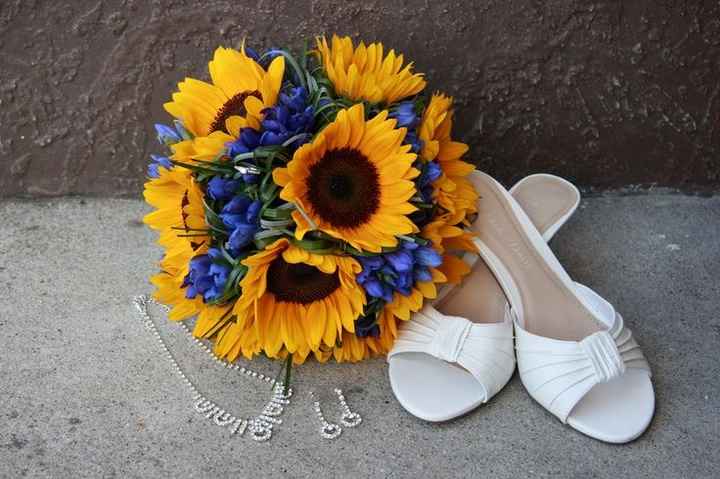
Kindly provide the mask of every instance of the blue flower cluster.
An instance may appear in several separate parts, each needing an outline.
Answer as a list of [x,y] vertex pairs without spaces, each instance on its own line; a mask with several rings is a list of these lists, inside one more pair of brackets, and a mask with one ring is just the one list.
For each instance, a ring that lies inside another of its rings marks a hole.
[[228,229],[229,237],[225,247],[233,257],[237,257],[240,253],[242,249],[252,242],[255,234],[259,228],[259,215],[262,204],[259,200],[253,200],[247,196],[237,195],[232,198],[222,209],[219,215],[224,224]]
[[[407,144],[411,145],[411,151],[415,153],[419,154],[423,146],[423,142],[418,135],[418,129],[420,122],[420,118],[416,112],[414,101],[402,101],[389,112],[389,117],[396,119],[398,127],[408,128],[404,141]],[[418,158],[414,165],[421,173],[415,180],[416,187],[422,201],[429,204],[433,202],[433,191],[432,184],[442,176],[442,171],[438,162],[434,160],[427,162]],[[432,211],[426,209],[422,209],[414,213],[411,217],[414,222],[419,225],[423,225],[429,221],[432,215]]]
[[387,115],[391,118],[397,119],[397,127],[403,127],[407,129],[407,131],[404,142],[411,145],[411,151],[415,153],[420,153],[423,143],[418,136],[417,131],[420,122],[420,118],[416,115],[414,102],[410,101],[402,101]]
[[[190,270],[184,279],[182,286],[186,288],[186,297],[192,299],[201,294],[205,302],[216,300],[221,297],[232,269],[226,262],[222,252],[219,248],[210,248],[207,254],[195,256],[190,262]],[[259,214],[262,202],[251,200],[248,196],[236,195],[223,207],[219,216],[228,230],[229,238],[225,246],[227,253],[236,258],[244,248],[252,242],[254,235],[259,228]],[[219,177],[214,177],[219,179],[215,184],[222,182],[226,185],[233,180],[224,180]],[[224,186],[215,186],[218,190],[225,194]]]
[[442,264],[442,256],[430,246],[422,246],[412,241],[402,241],[399,248],[392,252],[374,256],[355,257],[361,264],[363,269],[356,277],[357,281],[363,288],[369,296],[381,299],[388,303],[392,301],[393,293],[397,292],[405,296],[410,296],[415,281],[430,281],[432,277],[429,268],[438,266]]
[[291,150],[296,149],[303,144],[309,141],[314,124],[314,108],[308,104],[308,91],[303,87],[294,87],[285,92],[280,93],[279,100],[276,105],[264,110],[264,119],[261,124],[263,131],[259,141],[262,146],[273,145],[281,145],[293,137],[305,134],[288,145]]
[[[199,293],[205,302],[212,301],[220,298],[224,292],[232,267],[226,262],[222,251],[218,248],[210,248],[207,254],[195,256],[190,262],[190,269],[181,286],[186,288],[186,298],[194,299]],[[235,195],[223,207],[219,216],[228,230],[229,238],[225,246],[227,253],[235,259],[245,247],[252,242],[254,235],[259,228],[259,213],[261,206],[261,202],[252,200],[248,197],[241,195]],[[213,186],[215,199],[222,200],[230,197],[233,193],[226,193],[233,188],[227,185],[235,180],[226,180],[215,176]]]
[[[307,134],[295,140],[288,147],[293,150],[310,140],[314,122],[314,108],[308,104],[308,94],[306,89],[302,87],[294,87],[280,94],[278,103],[274,106],[263,110],[264,118],[261,124],[261,131],[257,131],[251,128],[242,129],[239,138],[228,145],[228,154],[232,157],[253,151],[260,146],[266,146],[281,145],[291,138],[298,135]],[[255,177],[254,181],[258,181],[256,175],[243,175],[250,177]],[[245,182],[250,182],[251,178],[247,178]]]
[[224,289],[231,271],[231,267],[222,261],[222,252],[216,248],[210,248],[207,254],[195,256],[190,262],[189,272],[184,279],[182,286],[187,288],[185,292],[186,298],[193,299],[200,294],[205,302],[216,300],[222,297]]

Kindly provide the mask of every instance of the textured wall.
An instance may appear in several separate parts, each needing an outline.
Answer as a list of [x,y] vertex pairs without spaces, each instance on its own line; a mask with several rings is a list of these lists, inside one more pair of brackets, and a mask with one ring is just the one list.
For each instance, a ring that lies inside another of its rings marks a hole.
[[629,0],[625,1],[527,0],[378,1],[348,2],[284,0],[185,1],[59,0],[53,1],[1,0],[0,13],[0,194],[52,195],[69,193],[132,194],[139,192],[148,154],[155,148],[152,122],[167,118],[160,107],[177,81],[187,74],[205,75],[205,64],[216,44],[234,45],[246,35],[254,46],[273,46],[332,31],[386,42],[416,61],[417,69],[427,73],[431,87],[446,90],[458,98],[458,133],[472,145],[472,158],[484,169],[506,180],[543,170],[565,175],[582,185],[602,188],[638,184],[720,189],[720,1]]

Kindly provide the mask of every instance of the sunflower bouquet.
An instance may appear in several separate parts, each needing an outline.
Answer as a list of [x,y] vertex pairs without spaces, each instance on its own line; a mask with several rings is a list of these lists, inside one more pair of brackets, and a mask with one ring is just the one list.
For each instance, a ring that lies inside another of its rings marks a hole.
[[210,83],[191,78],[181,81],[164,109],[175,118],[173,126],[156,125],[159,141],[168,148],[167,156],[152,155],[144,190],[145,200],[156,209],[145,217],[145,222],[159,233],[159,243],[164,249],[159,273],[151,277],[155,298],[169,306],[171,321],[196,317],[193,335],[213,341],[215,354],[230,361],[260,354],[298,364],[313,354],[318,360],[357,361],[391,349],[399,321],[405,321],[427,301],[436,297],[443,283],[457,283],[469,269],[458,254],[475,249],[465,227],[476,212],[477,193],[466,177],[474,167],[461,159],[469,148],[451,139],[453,115],[452,99],[440,93],[424,96],[426,80],[392,50],[386,53],[381,43],[354,45],[350,37],[330,39],[317,38],[316,49],[293,53],[275,48],[259,54],[244,44],[237,50],[219,47],[209,63]]

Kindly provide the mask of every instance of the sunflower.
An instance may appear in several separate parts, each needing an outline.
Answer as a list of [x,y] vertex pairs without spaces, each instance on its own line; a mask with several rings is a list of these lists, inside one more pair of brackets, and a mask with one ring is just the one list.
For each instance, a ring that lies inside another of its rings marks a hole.
[[452,121],[452,98],[436,92],[432,97],[423,114],[419,129],[419,136],[423,143],[420,155],[423,160],[428,161],[437,159],[443,172],[443,176],[434,183],[438,203],[452,214],[452,224],[465,220],[468,214],[476,212],[478,195],[472,184],[466,177],[476,168],[472,165],[460,159],[468,150],[468,146],[464,143],[452,141],[451,137]]
[[296,227],[296,237],[301,240],[310,229],[318,229],[359,249],[378,252],[384,247],[395,247],[398,243],[396,236],[418,232],[417,228],[407,215],[417,210],[408,201],[416,192],[413,180],[420,172],[411,166],[417,155],[410,153],[410,145],[402,144],[406,129],[395,129],[396,121],[387,119],[388,112],[384,111],[366,122],[362,103],[339,112],[335,120],[317,135],[312,143],[307,143],[297,150],[286,168],[276,168],[273,173],[274,182],[284,187],[279,195],[283,200],[294,203],[302,210],[293,212]]
[[366,300],[364,292],[357,284],[355,278],[361,267],[356,260],[348,256],[319,255],[292,245],[288,240],[283,238],[266,247],[263,251],[245,259],[242,264],[249,268],[240,285],[243,293],[234,306],[233,312],[237,319],[217,340],[216,353],[233,361],[240,354],[251,357],[261,351],[271,357],[278,357],[287,353],[307,356],[308,352],[333,348],[338,340],[342,338],[343,331],[354,332],[354,320],[362,313]]
[[172,101],[164,105],[166,111],[183,122],[184,126],[195,136],[206,136],[215,131],[224,131],[237,137],[241,128],[248,126],[259,129],[263,109],[275,105],[284,74],[284,57],[280,56],[274,59],[266,72],[257,62],[245,54],[244,48],[239,51],[229,48],[219,47],[215,52],[213,60],[209,64],[209,68],[212,84],[191,78],[187,78],[177,86],[179,91],[173,94]]
[[185,299],[181,284],[187,272],[190,259],[199,254],[203,254],[208,248],[210,237],[204,232],[208,229],[205,220],[203,202],[203,192],[193,178],[190,170],[175,167],[171,169],[161,169],[159,177],[148,181],[145,185],[144,196],[147,202],[157,209],[144,217],[144,222],[152,228],[160,232],[159,244],[164,248],[164,256],[160,263],[161,272],[150,280],[157,288],[155,295],[156,299],[173,306],[169,317],[176,320],[184,319],[198,313],[203,305],[199,297],[193,300]]
[[402,55],[396,55],[393,49],[383,58],[383,43],[374,43],[366,46],[362,41],[356,49],[350,37],[340,37],[333,35],[330,47],[325,37],[317,39],[317,49],[327,75],[334,87],[336,93],[352,100],[366,100],[373,103],[381,102],[389,104],[418,93],[424,89],[426,84],[422,74],[412,73],[412,62],[403,68],[404,59]]

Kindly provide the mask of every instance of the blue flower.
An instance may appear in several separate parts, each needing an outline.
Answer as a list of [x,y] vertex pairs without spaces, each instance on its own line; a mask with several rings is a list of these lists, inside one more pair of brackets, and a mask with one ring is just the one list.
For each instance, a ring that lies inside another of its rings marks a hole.
[[419,123],[419,119],[415,111],[415,106],[413,101],[404,101],[397,104],[397,106],[390,112],[388,116],[397,120],[397,127],[404,127],[410,130],[415,129]]
[[384,257],[386,261],[390,264],[393,269],[398,272],[405,272],[410,271],[413,267],[414,258],[411,251],[401,248],[394,252],[386,254]]
[[414,153],[419,154],[422,149],[423,142],[418,136],[415,130],[408,130],[405,137],[404,142],[407,144],[411,145],[411,151]]
[[252,128],[247,127],[242,129],[238,139],[227,144],[229,156],[234,157],[240,154],[251,152],[260,145],[260,134]]
[[265,116],[261,124],[262,128],[260,142],[261,146],[281,145],[291,138],[303,134],[307,134],[295,140],[289,145],[290,149],[295,149],[310,140],[314,121],[314,108],[308,104],[308,94],[306,89],[302,87],[294,87],[285,92],[280,93],[278,102],[275,106],[262,110]]
[[228,155],[233,158],[244,153],[249,153],[259,146],[260,146],[260,134],[251,128],[243,128],[240,132],[240,136],[237,140],[229,142],[225,145],[228,149]]
[[255,49],[252,48],[244,44],[243,48],[246,55],[253,60],[258,63],[260,62],[260,56]]
[[442,257],[437,251],[432,248],[428,246],[422,246],[415,249],[413,257],[418,265],[428,267],[439,267],[442,263]]
[[407,144],[411,145],[411,151],[418,153],[421,151],[423,142],[419,138],[416,130],[419,125],[420,119],[415,110],[415,104],[411,101],[402,101],[393,109],[392,109],[388,116],[397,120],[397,127],[403,127],[407,129],[407,132],[404,141]]
[[418,281],[431,281],[432,275],[429,268],[439,266],[442,262],[442,256],[430,246],[423,246],[411,241],[402,241],[399,248],[392,252],[369,257],[356,257],[363,269],[356,277],[357,281],[371,298],[377,298],[387,303],[392,302],[394,291],[408,297],[411,293],[413,285]]
[[254,235],[259,228],[259,214],[262,203],[257,200],[253,201],[249,197],[241,195],[237,195],[224,206],[219,216],[228,230],[230,236],[227,242],[227,247],[231,255],[237,256],[243,248],[252,242]]
[[432,280],[432,275],[428,268],[420,267],[416,267],[414,270],[414,278],[416,282],[427,282]]
[[213,200],[226,201],[233,197],[240,183],[238,180],[226,179],[220,176],[215,176],[207,183],[207,193]]
[[154,125],[155,129],[156,129],[158,142],[165,145],[171,145],[176,143],[182,141],[181,135],[174,129],[168,126],[159,123]]
[[152,162],[148,166],[147,175],[151,178],[158,178],[160,175],[160,167],[170,170],[172,168],[172,164],[169,158],[162,156],[151,154]]
[[205,302],[216,300],[222,296],[231,271],[231,267],[225,263],[219,262],[222,258],[222,254],[220,250],[216,248],[210,248],[206,254],[196,256],[190,260],[189,272],[185,277],[182,284],[183,287],[187,287],[185,294],[186,298],[193,299],[200,294]]
[[368,315],[366,316],[362,316],[355,320],[355,333],[357,337],[363,338],[371,336],[377,338],[380,336],[380,330],[378,324],[377,324],[375,315]]
[[432,183],[433,183],[442,176],[442,170],[438,162],[434,160],[422,164],[421,173],[416,181],[418,190],[419,190],[424,201],[428,203],[432,202],[432,192],[433,194]]
[[370,278],[361,285],[371,297],[380,298],[387,303],[392,302],[393,294],[393,288],[389,284],[382,282],[376,278]]

